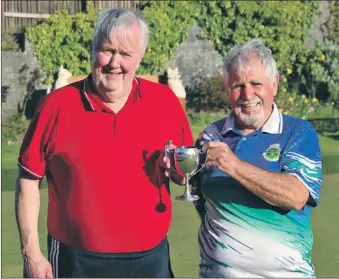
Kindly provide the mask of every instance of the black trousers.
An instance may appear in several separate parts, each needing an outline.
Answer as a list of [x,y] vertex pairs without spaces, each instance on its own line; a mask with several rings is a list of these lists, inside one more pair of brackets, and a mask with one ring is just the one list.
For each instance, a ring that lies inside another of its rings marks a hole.
[[169,247],[167,237],[158,245],[154,248],[148,251],[132,253],[96,253],[70,247],[53,238],[51,235],[48,235],[48,260],[52,265],[54,278],[174,278],[171,268],[169,253]]

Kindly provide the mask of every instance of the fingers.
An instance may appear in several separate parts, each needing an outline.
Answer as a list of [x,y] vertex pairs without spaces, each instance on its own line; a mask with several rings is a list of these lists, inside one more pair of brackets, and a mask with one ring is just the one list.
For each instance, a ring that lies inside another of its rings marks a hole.
[[203,152],[206,152],[206,150],[210,149],[223,147],[228,146],[223,142],[217,142],[211,141],[209,142],[205,144],[204,144],[202,148]]
[[170,161],[168,157],[166,156],[164,156],[163,159],[163,167],[168,169],[169,167],[170,169]]
[[52,266],[45,257],[41,255],[37,258],[32,259],[32,258],[25,257],[25,259],[24,260],[28,263],[25,263],[25,268],[27,268],[27,273],[30,278],[53,278]]
[[[166,169],[165,174],[167,176],[169,176],[169,171],[167,170],[171,168],[169,167],[171,167],[169,158],[165,155],[167,154],[162,154],[160,157],[160,161],[159,163],[160,167]],[[171,143],[172,144],[168,144],[167,147],[168,150],[171,150],[177,147]]]
[[228,145],[222,142],[209,142],[203,145],[203,151],[206,152],[206,160],[204,165],[206,168],[210,168],[214,167],[219,168],[222,166],[222,162],[224,162],[228,160],[229,154],[229,149]]
[[220,163],[217,161],[208,161],[205,163],[205,167],[208,168],[214,167],[218,168],[220,167]]
[[53,278],[53,276],[52,267],[50,263],[48,267],[47,266],[46,274],[45,278]]

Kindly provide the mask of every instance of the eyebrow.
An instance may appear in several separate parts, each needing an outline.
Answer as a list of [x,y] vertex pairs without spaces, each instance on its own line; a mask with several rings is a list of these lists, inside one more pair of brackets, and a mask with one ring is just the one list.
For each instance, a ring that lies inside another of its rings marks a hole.
[[[235,82],[230,86],[233,88],[239,86],[244,86],[245,84],[245,83],[241,81],[239,82]],[[258,80],[252,80],[251,79],[250,84],[262,84],[264,83]]]
[[[103,45],[102,48],[102,50],[109,50],[118,51],[117,49],[114,48],[108,45]],[[120,49],[119,52],[126,53],[126,54],[130,54],[133,52],[130,50],[124,49]]]

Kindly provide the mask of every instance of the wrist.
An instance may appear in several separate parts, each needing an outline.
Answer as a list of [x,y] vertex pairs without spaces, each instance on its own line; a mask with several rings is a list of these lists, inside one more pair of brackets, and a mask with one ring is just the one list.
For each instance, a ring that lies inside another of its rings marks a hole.
[[231,164],[229,161],[227,164],[227,174],[234,178],[235,177],[238,175],[238,171],[242,168],[242,161],[236,157],[234,161],[233,159]]
[[21,254],[26,257],[27,256],[32,257],[37,256],[41,254],[41,250],[39,245],[35,244],[36,245],[24,245],[21,249]]

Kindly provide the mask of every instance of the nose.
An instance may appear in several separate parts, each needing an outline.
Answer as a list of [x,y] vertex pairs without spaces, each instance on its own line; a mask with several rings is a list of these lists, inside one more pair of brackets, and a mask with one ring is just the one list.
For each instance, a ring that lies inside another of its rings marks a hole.
[[113,69],[118,68],[120,68],[120,62],[121,58],[119,53],[114,53],[114,55],[113,53],[110,61],[109,64]]
[[250,85],[246,85],[246,86],[242,88],[241,93],[241,95],[242,99],[246,100],[250,100],[254,98],[252,97],[256,97],[255,96],[254,88]]

